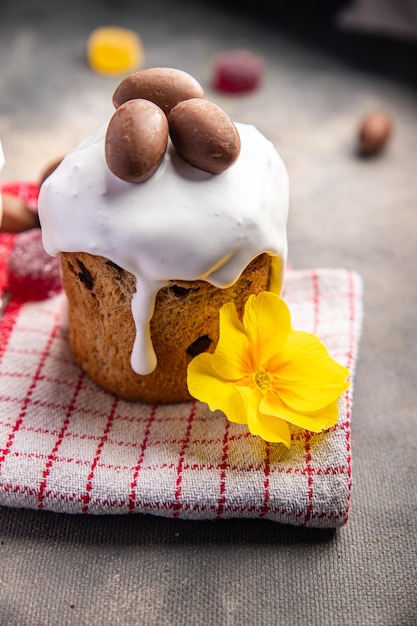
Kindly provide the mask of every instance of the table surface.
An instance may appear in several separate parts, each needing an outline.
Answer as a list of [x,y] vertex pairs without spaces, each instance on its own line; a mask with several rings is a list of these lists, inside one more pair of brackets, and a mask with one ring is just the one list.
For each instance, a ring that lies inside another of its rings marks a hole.
[[[97,26],[112,24],[133,28],[143,39],[146,66],[175,66],[192,73],[204,86],[207,94],[237,121],[253,123],[272,140],[287,165],[291,182],[291,208],[288,229],[290,262],[295,269],[315,267],[352,268],[363,277],[365,315],[355,385],[352,425],[353,486],[350,519],[342,529],[322,531],[285,526],[262,520],[225,520],[213,522],[188,522],[148,516],[83,517],[5,508],[0,508],[0,625],[134,624],[213,625],[416,625],[416,512],[417,299],[416,276],[417,204],[416,147],[417,143],[416,52],[415,43],[343,31],[325,18],[315,21],[299,2],[297,19],[289,12],[269,14],[262,4],[242,15],[237,4],[190,2],[74,1],[70,2],[2,0],[0,11],[0,135],[7,162],[1,180],[37,180],[45,167],[106,121],[112,112],[111,95],[120,78],[97,75],[86,64],[85,48],[88,35]],[[210,80],[215,54],[233,48],[246,48],[263,56],[267,69],[261,90],[242,96],[213,93]],[[357,128],[363,115],[375,107],[391,112],[395,130],[385,152],[366,161],[356,155]]]

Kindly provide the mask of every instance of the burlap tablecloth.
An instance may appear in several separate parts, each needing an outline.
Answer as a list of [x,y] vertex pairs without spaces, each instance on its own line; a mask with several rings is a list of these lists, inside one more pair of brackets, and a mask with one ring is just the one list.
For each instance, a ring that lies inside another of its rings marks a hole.
[[[229,423],[221,412],[211,413],[205,404],[197,402],[165,406],[150,406],[125,402],[98,388],[74,363],[69,348],[65,316],[65,295],[61,293],[51,298],[36,302],[9,301],[0,322],[0,505],[85,514],[115,514],[144,513],[189,519],[208,519],[233,517],[264,518],[287,524],[326,528],[342,526],[347,521],[352,483],[352,467],[350,429],[353,383],[341,400],[338,424],[325,433],[316,434],[292,427],[292,445],[289,451],[281,444],[269,444],[249,434],[246,426]],[[348,269],[289,270],[287,274],[284,297],[290,308],[294,328],[317,333],[336,360],[350,369],[353,382],[362,321],[362,282],[359,275]],[[2,235],[0,239],[0,274],[3,290],[7,281],[5,266],[7,256],[14,244],[14,236]]]

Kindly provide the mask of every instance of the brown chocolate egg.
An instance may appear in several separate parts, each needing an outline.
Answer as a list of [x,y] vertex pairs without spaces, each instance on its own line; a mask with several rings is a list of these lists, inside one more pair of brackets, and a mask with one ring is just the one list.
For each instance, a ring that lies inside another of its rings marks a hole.
[[204,91],[199,82],[186,72],[177,69],[160,67],[162,68],[152,68],[139,71],[127,76],[118,86],[113,95],[113,103],[116,109],[126,101],[137,98],[141,98],[149,100],[158,105],[164,112],[166,116],[175,105],[184,100],[197,97],[204,98]]
[[179,103],[171,111],[168,118],[170,136],[173,144],[180,156],[196,167],[214,174],[219,174],[232,165],[239,156],[241,144],[239,134],[233,122],[221,108],[206,99],[194,98]]
[[150,101],[141,99],[128,100],[114,112],[107,129],[105,141],[105,159],[111,172],[124,181],[137,183],[147,180],[158,168],[165,154],[168,138],[168,125],[166,117],[159,107]]
[[393,124],[390,116],[384,111],[375,110],[365,116],[360,124],[358,136],[358,150],[361,155],[366,156],[370,156],[379,153],[384,147],[392,133]]
[[39,227],[39,220],[37,212],[30,209],[23,199],[11,194],[1,192],[0,202],[2,207],[2,212],[0,215],[0,232],[17,233]]

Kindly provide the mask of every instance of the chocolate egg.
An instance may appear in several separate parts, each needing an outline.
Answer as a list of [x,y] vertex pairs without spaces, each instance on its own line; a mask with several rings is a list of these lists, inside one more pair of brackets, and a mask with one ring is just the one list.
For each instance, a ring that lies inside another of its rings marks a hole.
[[204,98],[204,91],[199,82],[186,72],[171,68],[165,68],[152,68],[139,71],[128,76],[118,85],[113,95],[113,104],[117,108],[126,101],[137,98],[141,98],[149,100],[158,105],[164,112],[166,116],[175,105],[184,100],[197,97]]
[[181,102],[174,107],[168,117],[169,131],[172,142],[180,156],[196,167],[214,174],[219,174],[232,165],[239,156],[241,146],[239,133],[231,120],[223,110],[213,103],[205,99],[195,98]]
[[158,168],[165,154],[168,138],[168,125],[166,117],[159,107],[150,101],[141,99],[128,100],[114,112],[107,129],[105,141],[105,159],[111,172],[124,181],[137,183],[147,180]]
[[358,143],[358,149],[360,154],[364,156],[371,156],[381,151],[387,142],[392,132],[392,128],[393,126],[391,118],[385,111],[379,111],[377,110],[370,113],[364,117],[359,128]]

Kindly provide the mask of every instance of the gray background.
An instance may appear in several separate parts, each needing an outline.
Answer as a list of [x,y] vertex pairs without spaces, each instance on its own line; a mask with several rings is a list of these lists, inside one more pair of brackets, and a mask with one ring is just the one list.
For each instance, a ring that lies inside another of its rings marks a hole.
[[[337,532],[287,527],[264,521],[235,520],[199,523],[145,516],[88,518],[5,508],[0,509],[0,624],[11,625],[281,625],[417,625],[416,580],[416,446],[417,354],[416,325],[417,153],[416,43],[391,35],[344,30],[333,2],[260,2],[242,14],[239,3],[91,1],[67,2],[0,0],[0,134],[7,162],[1,179],[36,180],[48,163],[72,148],[112,114],[111,95],[120,78],[101,77],[90,70],[85,59],[85,42],[93,27],[112,23],[134,28],[143,39],[146,66],[170,65],[189,71],[204,85],[206,93],[238,121],[253,123],[273,141],[287,165],[291,182],[291,213],[288,226],[290,261],[293,267],[351,267],[362,275],[365,288],[365,319],[356,376],[352,427],[353,487],[350,521]],[[267,69],[263,88],[242,98],[213,93],[209,82],[214,58],[219,51],[243,47],[264,56]],[[373,107],[384,108],[394,117],[395,131],[386,151],[375,159],[362,160],[355,153],[357,129],[361,117]]]

